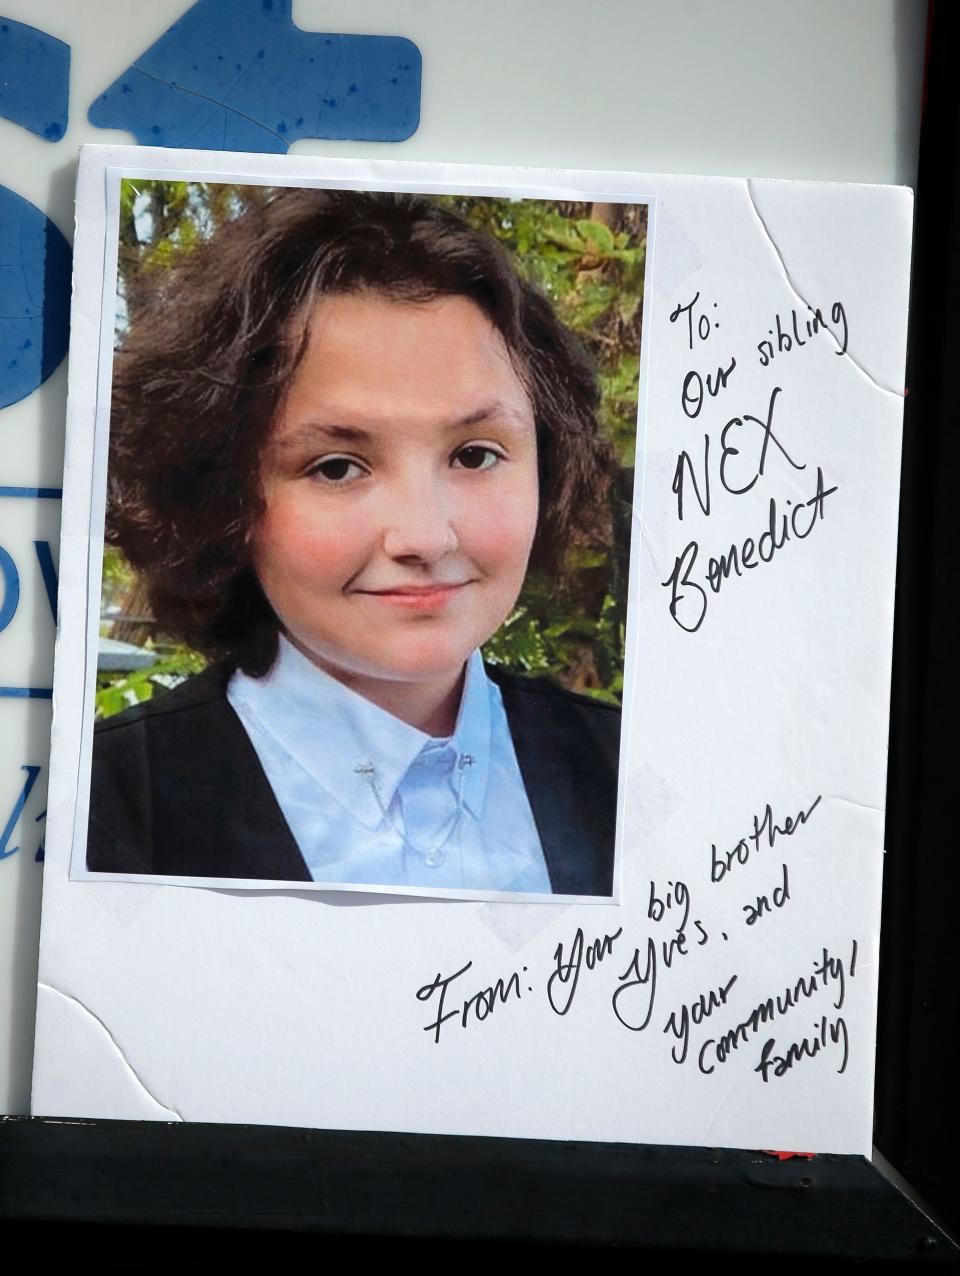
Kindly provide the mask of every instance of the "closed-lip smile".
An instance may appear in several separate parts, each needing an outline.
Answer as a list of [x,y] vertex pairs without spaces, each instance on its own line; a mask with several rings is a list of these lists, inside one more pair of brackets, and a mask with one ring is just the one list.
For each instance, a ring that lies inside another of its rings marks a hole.
[[450,599],[470,582],[464,581],[453,583],[442,583],[419,585],[401,585],[379,589],[361,589],[354,591],[361,595],[374,598],[403,607],[426,610],[437,607]]

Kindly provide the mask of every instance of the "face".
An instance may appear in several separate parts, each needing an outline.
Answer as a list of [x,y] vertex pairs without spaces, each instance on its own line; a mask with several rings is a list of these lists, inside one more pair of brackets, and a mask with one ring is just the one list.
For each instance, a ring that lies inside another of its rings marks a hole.
[[254,566],[267,597],[289,638],[319,666],[377,702],[386,684],[417,684],[437,690],[458,680],[468,655],[498,628],[514,605],[523,582],[538,517],[537,451],[533,410],[499,333],[474,303],[460,296],[411,305],[368,292],[326,298],[309,316],[309,340],[268,442],[261,473],[266,509],[253,537]]

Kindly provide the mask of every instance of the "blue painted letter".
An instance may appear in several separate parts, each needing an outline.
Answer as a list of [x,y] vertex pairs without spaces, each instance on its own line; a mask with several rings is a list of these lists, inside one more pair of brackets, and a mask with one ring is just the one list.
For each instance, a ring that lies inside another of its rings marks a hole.
[[129,129],[141,145],[282,153],[299,138],[399,141],[411,136],[419,124],[421,56],[417,46],[405,38],[305,32],[292,23],[291,0],[199,0],[91,105],[87,117],[96,127]]
[[65,354],[68,345],[71,272],[71,251],[63,235],[41,210],[6,187],[0,186],[0,408],[27,397],[56,369]]
[[3,582],[3,594],[0,603],[0,633],[6,628],[14,617],[19,603],[20,591],[19,575],[15,562],[7,551],[0,546],[0,576]]
[[68,111],[70,46],[34,27],[0,16],[0,114],[51,142],[59,141],[66,131]]
[[48,541],[34,541],[35,552],[41,572],[54,623],[57,619],[57,605],[58,583],[57,571],[50,545]]
[[8,850],[7,846],[41,769],[38,765],[23,765],[20,769],[27,772],[27,776],[24,782],[20,793],[9,818],[4,828],[0,834],[0,859],[11,857],[19,851],[19,845]]

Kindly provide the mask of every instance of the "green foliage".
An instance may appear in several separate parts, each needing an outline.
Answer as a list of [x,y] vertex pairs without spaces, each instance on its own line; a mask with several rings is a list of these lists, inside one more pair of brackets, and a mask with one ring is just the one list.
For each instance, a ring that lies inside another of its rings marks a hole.
[[[446,196],[437,201],[463,216],[470,224],[493,235],[510,250],[527,279],[551,299],[561,319],[580,336],[596,358],[604,396],[601,417],[624,465],[632,466],[636,422],[642,306],[646,248],[645,209],[630,206],[563,204],[548,201]],[[583,214],[598,209],[613,225]]]
[[536,614],[537,607],[520,605],[482,649],[485,661],[520,673],[558,679],[558,670],[566,673],[566,682],[576,681],[571,674],[589,677],[578,689],[594,698],[616,704],[620,703],[623,684],[623,624],[616,619],[617,603],[611,595],[605,595],[598,619],[586,614],[561,615],[546,625]]
[[[642,309],[646,243],[645,210],[618,206],[449,196],[439,201],[502,242],[511,252],[528,280],[548,296],[562,321],[579,335],[596,360],[601,394],[599,419],[625,472],[632,471],[635,459]],[[560,592],[549,582],[529,578],[514,613],[484,647],[486,659],[521,672],[548,675],[579,691],[617,703],[622,695],[626,566],[630,519],[615,516],[612,543],[595,548],[573,547],[567,564],[569,581]]]
[[266,188],[210,183],[125,178],[120,189],[118,306],[117,325],[119,337],[135,321],[140,307],[144,304],[144,284],[151,282],[197,244],[241,212],[262,202],[268,192]]
[[[634,464],[646,239],[646,208],[639,206],[468,196],[440,196],[437,201],[504,244],[527,279],[550,299],[562,321],[578,335],[596,360],[602,397],[598,420],[612,443],[627,481]],[[513,614],[483,648],[487,660],[525,673],[549,675],[569,687],[617,703],[622,692],[627,541],[631,522],[628,511],[614,505],[610,544],[572,547],[564,585],[530,575]],[[221,184],[125,179],[121,186],[118,340],[135,320],[148,292],[142,286],[226,222],[271,197],[269,188]],[[97,715],[108,716],[203,666],[202,657],[178,647],[149,669],[101,680],[97,698]],[[107,550],[104,562],[104,604],[116,606],[135,591],[135,576],[116,550]],[[616,484],[621,493],[629,491],[629,481]]]
[[601,424],[613,442],[622,465],[626,468],[632,468],[635,463],[636,437],[636,419],[639,378],[639,354],[624,353],[610,371],[601,370],[599,376],[601,399],[599,416]]
[[108,588],[113,592],[120,592],[125,591],[131,587],[135,578],[135,574],[120,551],[114,547],[106,546],[104,553],[102,572],[102,581],[104,588]]
[[157,690],[170,690],[192,674],[202,671],[206,664],[204,658],[187,647],[178,646],[168,651],[155,665],[128,673],[98,673],[95,706],[95,718],[110,717],[134,705],[150,699]]

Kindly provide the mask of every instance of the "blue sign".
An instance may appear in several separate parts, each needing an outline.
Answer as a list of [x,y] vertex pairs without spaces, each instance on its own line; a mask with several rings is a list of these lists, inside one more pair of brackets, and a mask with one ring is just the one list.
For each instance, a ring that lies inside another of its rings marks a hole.
[[70,47],[60,40],[26,24],[0,17],[0,115],[24,127],[50,142],[60,141],[66,131],[68,114]]
[[66,353],[68,343],[71,270],[71,250],[61,232],[41,210],[6,187],[0,186],[0,409],[27,397],[56,369]]
[[419,124],[421,56],[417,46],[405,38],[304,32],[291,21],[291,0],[199,0],[92,104],[87,117],[95,126],[130,130],[142,145],[282,153],[299,138],[399,141],[411,136]]

